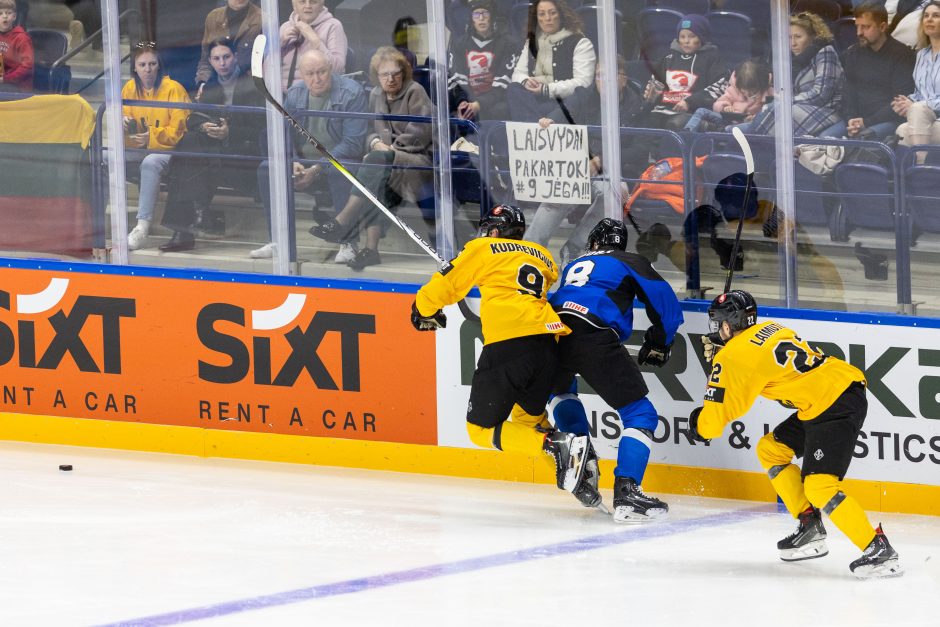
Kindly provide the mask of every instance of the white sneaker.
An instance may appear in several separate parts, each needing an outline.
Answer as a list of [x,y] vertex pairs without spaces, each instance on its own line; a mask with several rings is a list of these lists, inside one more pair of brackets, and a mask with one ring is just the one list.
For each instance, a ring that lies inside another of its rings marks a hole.
[[147,246],[148,234],[147,230],[139,224],[128,234],[128,249],[133,251]]
[[357,255],[356,248],[350,243],[344,243],[346,242],[340,244],[339,250],[334,260],[334,263],[339,264],[347,264],[355,259]]
[[273,258],[274,252],[276,247],[275,243],[271,242],[249,252],[249,257],[255,259],[268,259]]

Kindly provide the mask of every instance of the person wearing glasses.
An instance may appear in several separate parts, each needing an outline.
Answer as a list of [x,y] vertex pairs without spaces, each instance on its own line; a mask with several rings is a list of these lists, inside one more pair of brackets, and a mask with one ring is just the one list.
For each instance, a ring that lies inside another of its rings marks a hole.
[[[837,52],[833,45],[834,37],[825,22],[817,14],[802,12],[790,17],[790,40],[793,94],[792,99],[793,136],[815,136],[841,121],[841,105],[844,86],[844,70]],[[767,105],[754,120],[749,130],[752,134],[769,135],[774,134],[774,105]]]
[[448,58],[448,87],[452,113],[458,118],[468,120],[490,119],[503,120],[508,117],[508,107],[506,93],[518,54],[505,36],[496,28],[495,21],[496,14],[493,0],[472,0],[469,5],[471,19],[464,36],[453,40]]
[[530,7],[528,17],[528,36],[514,70],[508,96],[512,118],[517,121],[535,122],[557,106],[557,99],[568,99],[578,87],[589,87],[594,77],[596,56],[593,44],[582,32],[582,22],[563,0],[534,0]]
[[[163,107],[151,107],[126,104],[123,108],[125,141],[126,148],[146,150],[146,153],[130,153],[127,162],[139,164],[140,179],[137,218],[137,224],[128,236],[128,250],[136,250],[147,245],[161,178],[169,165],[172,151],[186,132],[188,110]],[[163,66],[155,42],[143,42],[135,45],[131,52],[131,79],[123,86],[122,100],[144,100],[162,103],[173,102],[190,103],[190,98],[184,87],[164,73]]]
[[211,44],[223,38],[229,38],[234,44],[234,50],[237,63],[242,72],[249,70],[253,43],[257,35],[261,33],[261,9],[249,0],[227,0],[226,4],[209,12],[206,18],[204,34],[202,40],[202,52],[195,77],[197,85],[209,82],[213,75],[213,67],[209,57]]
[[[365,138],[368,151],[358,172],[359,179],[386,207],[393,209],[404,200],[414,201],[419,199],[420,191],[432,178],[431,169],[414,169],[432,166],[431,148],[432,144],[431,124],[427,122],[398,121],[375,119],[373,131]],[[408,116],[433,116],[433,107],[427,94],[421,86],[413,81],[411,65],[400,51],[390,46],[378,48],[370,63],[370,78],[376,86],[369,96],[369,110],[377,114]],[[389,220],[354,187],[344,208],[335,218],[311,229],[312,234],[327,241],[339,243],[347,239],[351,231],[358,226],[365,230],[365,244],[347,265],[356,270],[381,263],[378,247],[379,241],[389,226]]]
[[301,78],[297,74],[297,63],[307,50],[318,50],[328,57],[333,74],[343,74],[346,70],[346,59],[348,44],[343,25],[324,5],[324,0],[292,0],[293,11],[288,19],[280,28],[280,41],[282,60],[282,89],[286,90]]

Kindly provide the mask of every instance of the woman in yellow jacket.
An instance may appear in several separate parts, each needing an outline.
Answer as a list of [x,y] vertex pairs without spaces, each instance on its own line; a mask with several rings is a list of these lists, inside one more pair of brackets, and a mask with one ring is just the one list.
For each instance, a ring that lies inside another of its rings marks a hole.
[[[144,149],[160,152],[135,153],[128,157],[128,161],[140,163],[140,179],[137,224],[128,236],[128,249],[135,250],[145,246],[152,221],[161,177],[170,162],[170,153],[185,132],[188,110],[159,107],[123,106],[125,145],[129,148]],[[189,95],[181,84],[165,75],[155,44],[148,42],[137,44],[131,53],[132,77],[122,88],[122,100],[146,100],[162,102],[190,102]]]

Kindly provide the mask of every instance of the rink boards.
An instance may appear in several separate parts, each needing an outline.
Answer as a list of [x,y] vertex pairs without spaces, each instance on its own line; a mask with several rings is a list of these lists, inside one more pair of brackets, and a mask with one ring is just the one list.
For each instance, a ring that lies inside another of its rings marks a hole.
[[[416,286],[404,284],[111,267],[55,262],[8,262],[0,278],[0,439],[550,483],[554,476],[546,460],[477,449],[466,435],[464,417],[473,367],[482,345],[479,324],[464,319],[456,307],[448,308],[449,327],[435,334],[414,332],[408,318]],[[794,327],[806,341],[865,370],[869,385],[869,414],[857,444],[848,484],[867,509],[940,515],[940,321],[880,314],[853,314],[764,308],[760,314]],[[645,486],[646,490],[771,501],[773,494],[753,454],[757,440],[788,414],[785,408],[763,400],[709,445],[693,444],[687,436],[687,416],[701,401],[706,374],[697,346],[707,327],[703,303],[685,304],[685,320],[666,368],[643,370],[660,417]],[[596,446],[604,460],[603,483],[609,486],[620,430],[618,416],[582,385]],[[645,313],[636,309],[636,329],[646,329]],[[643,339],[641,331],[627,342],[635,351]]]

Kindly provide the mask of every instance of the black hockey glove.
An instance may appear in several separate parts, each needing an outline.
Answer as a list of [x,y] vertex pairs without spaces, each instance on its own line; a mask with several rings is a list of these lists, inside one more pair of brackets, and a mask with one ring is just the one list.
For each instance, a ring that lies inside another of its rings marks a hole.
[[707,443],[711,440],[701,436],[698,431],[698,417],[702,410],[702,407],[696,407],[689,416],[689,431],[691,436],[694,441],[705,443]]
[[419,331],[434,331],[440,328],[445,328],[447,321],[446,317],[442,310],[439,310],[430,316],[423,316],[417,311],[416,303],[412,303],[411,322],[415,329]]
[[654,343],[651,339],[649,330],[645,335],[643,344],[638,352],[637,359],[638,364],[643,365],[647,364],[657,367],[662,367],[667,363],[671,355],[671,345],[664,346]]
[[708,364],[711,364],[716,354],[725,344],[718,332],[704,335],[701,338],[704,361]]

